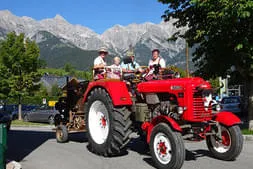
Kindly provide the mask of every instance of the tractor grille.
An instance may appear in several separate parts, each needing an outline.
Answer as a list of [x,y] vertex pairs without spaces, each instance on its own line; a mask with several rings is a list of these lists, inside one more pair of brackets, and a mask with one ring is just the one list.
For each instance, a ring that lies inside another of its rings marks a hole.
[[196,120],[210,120],[212,117],[212,110],[211,103],[209,106],[207,112],[204,106],[204,102],[202,92],[197,90],[193,90],[193,118]]

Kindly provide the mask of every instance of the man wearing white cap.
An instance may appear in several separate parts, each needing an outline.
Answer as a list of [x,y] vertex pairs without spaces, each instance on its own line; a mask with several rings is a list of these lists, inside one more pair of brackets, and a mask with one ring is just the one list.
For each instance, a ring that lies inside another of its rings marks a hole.
[[102,68],[105,66],[106,66],[105,58],[108,53],[107,49],[104,47],[103,47],[99,49],[99,55],[94,61],[94,67],[95,69]]
[[104,70],[103,68],[107,65],[105,59],[105,58],[108,53],[107,49],[104,47],[103,47],[99,49],[99,55],[94,61],[94,78],[97,79],[103,79],[104,77]]

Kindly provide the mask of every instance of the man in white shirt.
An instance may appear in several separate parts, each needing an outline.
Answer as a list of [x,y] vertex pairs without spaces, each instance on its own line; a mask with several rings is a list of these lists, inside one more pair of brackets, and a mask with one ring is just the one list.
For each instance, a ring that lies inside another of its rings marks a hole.
[[99,55],[94,61],[94,79],[103,79],[104,77],[104,73],[105,73],[103,68],[107,65],[105,59],[106,55],[108,55],[108,52],[106,48],[104,47],[103,47],[99,49]]
[[99,55],[94,61],[94,68],[96,69],[100,68],[104,68],[105,65],[106,67],[106,63],[105,58],[107,54],[108,56],[108,52],[106,48],[104,47],[103,47],[99,49]]
[[161,68],[166,68],[166,63],[164,59],[159,56],[160,52],[158,49],[154,49],[152,52],[152,58],[149,62],[149,67],[153,67],[155,65],[160,65]]

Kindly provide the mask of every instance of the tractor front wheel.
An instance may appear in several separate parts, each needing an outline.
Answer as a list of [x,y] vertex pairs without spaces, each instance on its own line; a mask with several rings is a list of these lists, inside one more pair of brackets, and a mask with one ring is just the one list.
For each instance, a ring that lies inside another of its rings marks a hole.
[[213,155],[215,157],[219,159],[228,161],[233,160],[239,155],[242,149],[243,145],[243,137],[240,129],[239,126],[230,126],[232,127],[221,126],[221,138],[219,138],[215,135],[208,136],[206,140],[206,141],[208,148]]
[[59,125],[58,127],[57,125],[56,132],[56,139],[58,143],[64,143],[68,141],[68,130],[66,126],[64,125]]
[[182,166],[184,162],[185,156],[185,150],[183,140],[181,135],[179,132],[173,131],[171,129],[168,125],[164,123],[159,124],[153,128],[151,135],[150,142],[150,149],[152,157],[153,160],[157,168],[162,169],[180,169]]
[[85,107],[86,123],[88,131],[87,134],[89,145],[89,149],[93,152],[99,155],[107,156],[111,156],[119,154],[124,147],[125,147],[129,140],[129,136],[131,133],[130,126],[131,128],[132,121],[130,120],[130,116],[131,112],[125,107],[117,108],[113,106],[111,98],[105,90],[100,88],[95,88],[90,94],[87,99],[87,102],[85,103]]

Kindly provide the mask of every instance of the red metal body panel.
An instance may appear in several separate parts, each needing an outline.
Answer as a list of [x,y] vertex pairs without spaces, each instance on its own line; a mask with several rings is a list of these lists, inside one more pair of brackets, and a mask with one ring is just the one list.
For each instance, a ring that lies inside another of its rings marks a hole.
[[[196,87],[200,87],[203,89],[211,89],[211,85],[207,82],[205,81],[201,78],[196,77],[194,78],[181,78],[175,79],[161,80],[157,80],[145,82],[143,82],[137,85],[137,88],[138,92],[143,93],[168,93],[173,94],[177,97],[178,105],[185,108],[185,110],[182,116],[182,119],[186,121],[194,122],[198,122],[211,120],[212,116],[211,115],[211,106],[208,111],[204,110],[203,103],[203,99],[199,97],[200,98],[194,98],[194,92],[196,92]],[[179,97],[179,93],[183,93],[183,97]]]
[[89,94],[93,89],[98,87],[103,88],[107,91],[111,98],[114,106],[128,105],[132,105],[132,101],[130,96],[125,82],[119,80],[115,80],[109,79],[110,80],[103,79],[101,80],[99,80],[90,82],[86,91],[84,94],[84,97],[83,102],[85,102]]
[[[198,86],[202,84],[204,84],[209,85],[206,87],[210,87],[209,83],[208,83],[201,78],[195,77],[193,78],[182,78],[163,80],[156,80],[145,82],[139,83],[137,87],[137,90],[141,93],[150,93],[165,92],[172,91],[174,90],[171,90],[171,86],[177,86],[181,85],[181,86],[185,87],[187,85]],[[174,91],[175,93],[177,90]],[[186,88],[182,88],[184,89]]]
[[241,123],[241,121],[237,116],[230,112],[221,112],[217,114],[212,118],[216,121],[217,121],[222,124],[226,126],[231,126],[236,125]]
[[177,131],[182,132],[182,130],[178,123],[174,120],[171,118],[167,116],[158,116],[155,118],[150,122],[144,122],[142,125],[142,129],[147,132],[147,143],[151,142],[150,141],[150,137],[152,132],[153,127],[162,122],[169,124],[173,129]]

